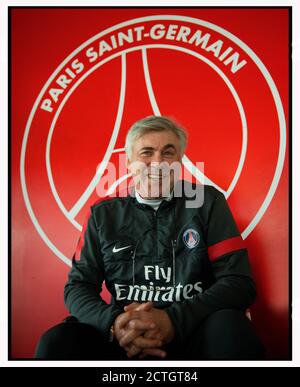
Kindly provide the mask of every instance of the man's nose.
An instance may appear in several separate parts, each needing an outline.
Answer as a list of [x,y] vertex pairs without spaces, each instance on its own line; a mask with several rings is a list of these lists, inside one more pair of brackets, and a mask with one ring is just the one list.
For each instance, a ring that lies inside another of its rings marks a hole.
[[151,165],[155,166],[156,163],[156,166],[160,166],[159,165],[163,160],[163,158],[160,152],[157,152],[153,154],[151,160]]

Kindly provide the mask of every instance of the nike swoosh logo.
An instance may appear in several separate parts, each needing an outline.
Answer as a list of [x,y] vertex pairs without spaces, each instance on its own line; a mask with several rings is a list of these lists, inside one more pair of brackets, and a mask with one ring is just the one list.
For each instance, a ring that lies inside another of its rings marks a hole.
[[127,246],[119,248],[115,248],[117,247],[115,245],[112,251],[114,253],[116,253],[120,251],[128,248],[132,246],[130,245]]

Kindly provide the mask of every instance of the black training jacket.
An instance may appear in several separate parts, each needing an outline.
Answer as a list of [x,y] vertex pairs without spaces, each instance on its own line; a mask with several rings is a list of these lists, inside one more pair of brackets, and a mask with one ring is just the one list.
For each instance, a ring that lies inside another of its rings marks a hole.
[[[190,189],[195,188],[204,193],[202,206],[194,208],[191,196],[183,189],[183,197],[174,197],[169,201],[164,200],[156,212],[149,206],[138,203],[133,195],[103,199],[92,206],[78,243],[76,252],[65,288],[65,302],[71,314],[80,320],[95,327],[108,338],[110,327],[117,316],[123,312],[124,306],[133,302],[153,301],[156,307],[165,309],[174,325],[177,340],[183,342],[208,315],[220,309],[234,308],[239,309],[247,308],[255,299],[255,285],[252,278],[246,249],[223,194],[211,186],[195,186],[185,182]],[[99,295],[104,281],[112,296],[111,303],[107,304]]]

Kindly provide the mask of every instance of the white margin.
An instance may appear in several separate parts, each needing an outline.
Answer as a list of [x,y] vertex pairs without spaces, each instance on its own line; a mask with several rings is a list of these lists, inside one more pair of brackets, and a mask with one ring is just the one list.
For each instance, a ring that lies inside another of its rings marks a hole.
[[[299,44],[300,32],[300,14],[299,1],[295,0],[284,1],[256,0],[242,2],[240,1],[197,1],[196,5],[194,1],[161,1],[154,0],[150,2],[132,1],[111,1],[111,2],[95,0],[82,1],[54,0],[50,2],[41,1],[32,1],[16,0],[5,0],[0,3],[1,29],[0,80],[1,84],[0,93],[1,108],[0,113],[1,126],[0,137],[0,144],[1,148],[0,159],[1,199],[0,203],[1,219],[1,233],[0,238],[1,252],[0,269],[1,275],[0,300],[1,304],[0,325],[0,340],[1,344],[0,361],[0,366],[16,367],[64,367],[69,366],[77,367],[81,366],[102,367],[108,364],[103,362],[79,362],[7,361],[7,292],[8,288],[7,281],[7,189],[7,127],[8,123],[7,116],[7,89],[2,85],[7,85],[7,6],[73,6],[77,5],[88,6],[142,6],[196,6],[293,6],[293,83],[294,87],[293,94],[293,117],[292,121],[293,129],[293,233],[293,285],[294,315],[298,316],[300,305],[300,298],[299,263],[296,258],[300,256],[299,240],[300,224],[300,199],[299,169],[300,161],[299,148],[300,144],[299,117],[299,97],[300,89],[295,85],[299,85],[300,77],[300,48]],[[114,366],[133,367],[149,367],[153,366],[170,367],[182,366],[199,367],[231,366],[238,367],[288,367],[300,365],[300,333],[299,329],[300,323],[298,318],[293,327],[293,361],[237,362],[207,362],[192,361],[187,363],[183,362],[138,362],[133,361],[128,363],[118,361],[114,362]]]

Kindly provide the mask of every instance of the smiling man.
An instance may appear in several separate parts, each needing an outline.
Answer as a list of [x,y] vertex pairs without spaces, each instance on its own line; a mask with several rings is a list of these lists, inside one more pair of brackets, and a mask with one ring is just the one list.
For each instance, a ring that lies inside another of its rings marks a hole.
[[[151,116],[138,121],[130,128],[126,140],[126,148],[128,168],[133,175],[134,187],[125,197],[103,198],[92,206],[77,247],[76,253],[65,289],[65,301],[71,315],[66,321],[52,328],[43,335],[37,347],[36,357],[50,359],[171,359],[218,360],[263,359],[263,348],[244,312],[255,299],[255,287],[251,274],[247,251],[223,195],[213,187],[192,184],[180,179],[181,173],[181,160],[185,151],[187,139],[186,132],[174,121],[166,117]],[[112,296],[111,303],[107,304],[99,295],[104,281]],[[197,200],[200,192],[205,200]],[[191,207],[190,201],[197,203]]]
[[135,190],[136,194],[141,198],[149,200],[151,199],[159,201],[163,198],[168,197],[173,190],[176,176],[180,175],[181,165],[181,160],[186,144],[186,137],[185,133],[180,131],[174,132],[170,130],[162,131],[154,125],[150,132],[149,123],[144,124],[149,126],[144,128],[140,126],[135,127],[128,133],[126,144],[126,151],[128,158],[128,167],[134,176]]

